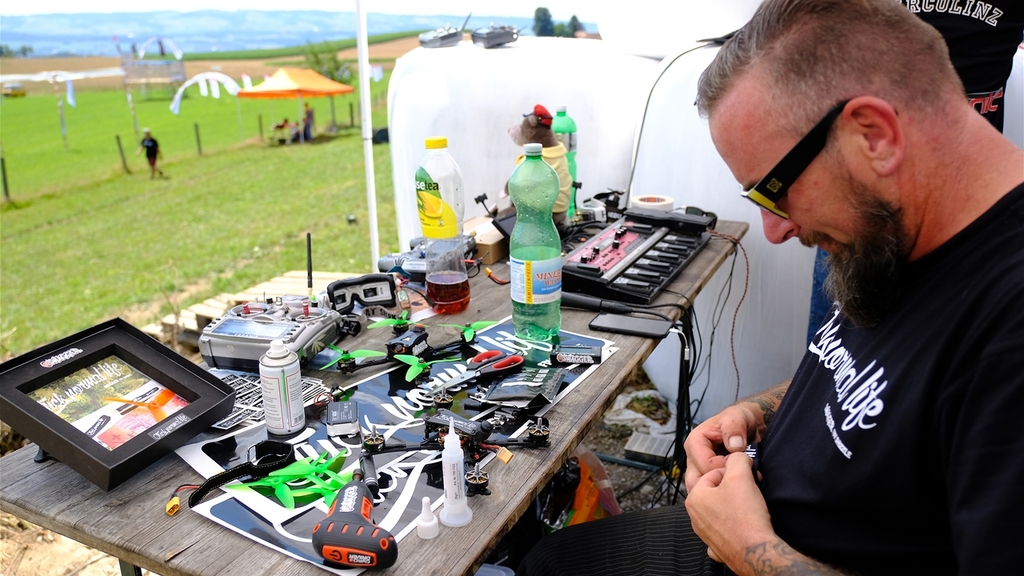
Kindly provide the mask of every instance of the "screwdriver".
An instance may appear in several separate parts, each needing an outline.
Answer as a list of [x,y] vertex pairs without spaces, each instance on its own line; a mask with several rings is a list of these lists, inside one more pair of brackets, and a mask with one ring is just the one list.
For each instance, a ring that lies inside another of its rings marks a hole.
[[344,567],[377,568],[388,568],[397,561],[397,544],[393,536],[386,530],[375,525],[370,518],[373,506],[371,493],[361,479],[349,481],[339,492],[326,517],[313,528],[312,542],[314,549],[327,563]]

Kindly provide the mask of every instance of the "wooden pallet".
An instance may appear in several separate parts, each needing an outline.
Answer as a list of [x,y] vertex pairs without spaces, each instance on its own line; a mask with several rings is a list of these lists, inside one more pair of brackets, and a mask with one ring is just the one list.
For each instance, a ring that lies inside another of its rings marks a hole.
[[[306,295],[308,290],[308,283],[307,272],[302,270],[288,272],[267,282],[262,283],[238,293],[225,296],[234,306],[246,302],[263,301],[267,298],[289,295]],[[360,276],[361,274],[313,271],[312,275],[313,283],[313,295],[325,290],[330,283],[336,280]]]
[[[165,344],[175,339],[179,345],[198,350],[198,340],[203,330],[211,321],[222,316],[234,306],[248,302],[263,301],[267,298],[289,295],[306,295],[308,291],[308,279],[306,270],[288,272],[278,277],[235,294],[222,294],[189,307],[178,314],[177,318],[171,313],[159,321],[143,327],[142,330]],[[359,276],[353,273],[319,272],[313,271],[313,295],[323,292],[329,284],[335,280]]]

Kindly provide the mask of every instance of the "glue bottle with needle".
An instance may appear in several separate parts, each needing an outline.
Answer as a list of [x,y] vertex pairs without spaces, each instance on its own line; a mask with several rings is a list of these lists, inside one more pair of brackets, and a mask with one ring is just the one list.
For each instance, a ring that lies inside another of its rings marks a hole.
[[444,447],[442,453],[442,466],[444,493],[444,506],[439,515],[441,523],[450,527],[460,527],[469,523],[472,519],[472,510],[468,507],[465,484],[464,461],[464,455],[460,440],[454,428],[454,419],[450,419],[450,428],[444,439]]

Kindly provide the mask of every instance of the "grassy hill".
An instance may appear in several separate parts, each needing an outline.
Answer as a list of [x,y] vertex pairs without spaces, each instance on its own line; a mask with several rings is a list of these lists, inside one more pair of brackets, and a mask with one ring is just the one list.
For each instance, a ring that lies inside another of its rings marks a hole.
[[[182,58],[187,61],[220,60],[244,60],[267,59],[304,55],[307,50],[307,45],[299,45],[281,48],[191,53],[186,53]],[[367,44],[371,45],[405,38],[418,36],[424,30],[415,30],[367,36]],[[314,43],[318,49],[326,47],[333,50],[338,51],[355,48],[358,42],[354,37],[346,39]]]
[[[66,107],[69,149],[64,151],[53,97],[37,96],[2,101],[2,140],[12,199],[0,208],[0,353],[20,353],[117,315],[141,326],[170,311],[172,299],[185,306],[221,292],[235,292],[305,264],[305,233],[311,232],[316,269],[364,273],[371,270],[362,144],[358,126],[306,145],[270,146],[257,138],[257,119],[262,113],[265,136],[270,136],[270,125],[285,116],[296,118],[297,101],[237,101],[224,93],[219,100],[190,93],[177,117],[168,110],[169,100],[135,101],[140,124],[151,127],[162,148],[167,179],[150,180],[145,160],[134,155],[137,144],[123,91],[80,93],[76,110]],[[385,145],[374,147],[382,251],[397,250],[389,148]],[[373,86],[375,127],[386,125],[386,80]],[[319,127],[331,122],[328,99],[312,99]],[[355,96],[334,98],[339,124],[348,125],[348,101]],[[120,134],[132,174],[124,174],[114,138]],[[199,124],[203,154],[197,154],[194,126]],[[348,213],[358,217],[355,226],[345,222]]]

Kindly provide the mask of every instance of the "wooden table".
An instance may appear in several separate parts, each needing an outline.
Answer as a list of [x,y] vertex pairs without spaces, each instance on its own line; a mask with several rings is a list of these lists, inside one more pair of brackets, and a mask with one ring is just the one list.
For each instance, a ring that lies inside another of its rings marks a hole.
[[[169,518],[163,506],[177,485],[200,481],[200,476],[175,454],[168,455],[111,492],[104,492],[64,464],[52,461],[39,464],[32,461],[37,448],[30,445],[0,459],[0,509],[121,559],[123,570],[133,564],[165,576],[231,574],[250,576],[297,574],[322,575],[325,571],[267,548],[187,510]],[[427,543],[411,535],[401,542],[398,564],[378,574],[473,574],[501,538],[508,531],[619,394],[622,383],[658,343],[650,339],[602,333],[620,348],[578,387],[554,406],[547,415],[551,421],[550,448],[518,451],[509,465],[492,467],[489,486],[493,494],[472,500],[473,524],[464,529],[442,529],[439,537]],[[715,237],[669,288],[693,299],[735,248],[729,241]],[[450,321],[467,322],[483,318],[503,318],[512,312],[507,289],[500,289],[481,276],[475,278],[470,308]],[[565,309],[562,328],[585,335],[594,313]],[[746,223],[721,221],[717,230],[740,239],[749,227]],[[367,331],[360,335],[360,346],[382,345],[387,331]],[[327,385],[340,374],[332,372],[317,372]],[[678,297],[662,294],[658,302],[682,301]],[[504,265],[495,265],[496,274],[508,276]]]

